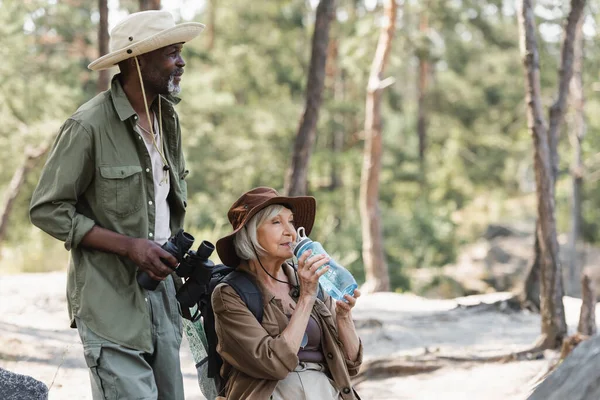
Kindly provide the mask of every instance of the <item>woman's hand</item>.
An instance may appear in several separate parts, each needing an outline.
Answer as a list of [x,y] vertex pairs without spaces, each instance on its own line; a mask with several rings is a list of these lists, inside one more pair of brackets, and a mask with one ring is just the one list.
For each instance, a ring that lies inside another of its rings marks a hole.
[[346,302],[340,300],[336,301],[336,316],[339,318],[346,318],[350,316],[351,310],[356,304],[356,300],[361,294],[359,290],[355,289],[352,297],[347,294],[343,297],[348,301]]
[[315,300],[318,292],[318,283],[319,277],[325,274],[329,270],[329,266],[324,267],[319,270],[319,268],[331,260],[324,255],[320,254],[311,257],[312,251],[308,249],[298,260],[298,275],[300,286],[300,297],[306,297]]
[[[299,298],[289,323],[282,333],[282,335],[288,342],[293,349],[299,349],[301,345],[307,326],[318,292],[318,283],[319,277],[326,273],[330,267],[323,267],[330,260],[323,255],[316,255],[311,258],[311,251],[307,250],[298,260],[298,279],[300,286],[300,291]],[[320,271],[316,271],[322,267]]]

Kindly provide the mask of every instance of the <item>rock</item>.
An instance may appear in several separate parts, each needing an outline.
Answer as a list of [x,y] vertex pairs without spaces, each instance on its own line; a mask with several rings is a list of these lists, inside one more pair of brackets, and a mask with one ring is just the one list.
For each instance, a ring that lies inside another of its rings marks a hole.
[[507,264],[511,261],[512,256],[510,252],[504,249],[499,244],[493,244],[489,249],[487,254],[485,258],[486,263],[492,264],[496,263]]
[[440,274],[435,276],[424,286],[419,289],[419,294],[425,297],[435,299],[447,299],[466,296],[483,293],[485,292],[487,286],[482,282],[478,280],[458,279],[453,276]]
[[48,389],[45,384],[29,376],[17,374],[0,368],[0,399],[5,400],[48,400]]
[[600,366],[600,336],[595,336],[578,345],[571,353],[534,391],[528,398],[528,400],[594,400],[600,399]]
[[501,225],[489,224],[483,236],[485,239],[490,240],[499,237],[515,236],[520,235],[520,233],[509,227]]
[[[512,228],[499,225],[490,225],[481,239],[462,248],[457,257],[456,263],[439,268],[422,268],[407,272],[411,279],[412,290],[423,297],[450,298],[474,294],[484,294],[493,291],[500,292],[518,290],[524,281],[528,266],[533,258],[534,236]],[[597,261],[600,257],[600,249],[588,244],[580,246],[578,257],[578,265],[573,282],[569,281],[568,260],[569,254],[564,237],[560,244],[560,257],[563,268],[565,295],[581,298],[580,274],[583,269],[588,270],[592,285],[600,302],[600,265]]]
[[379,328],[383,327],[383,323],[379,320],[372,318],[366,318],[368,319],[364,319],[354,320],[354,322],[356,329],[366,329]]

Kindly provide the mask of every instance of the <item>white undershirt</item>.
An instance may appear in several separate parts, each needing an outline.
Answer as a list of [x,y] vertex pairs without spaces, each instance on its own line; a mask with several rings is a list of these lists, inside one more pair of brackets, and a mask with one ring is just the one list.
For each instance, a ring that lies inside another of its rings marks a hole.
[[[160,245],[164,244],[169,238],[171,234],[170,227],[170,211],[167,199],[170,189],[169,174],[163,170],[164,164],[161,156],[154,146],[151,136],[136,125],[137,132],[141,134],[151,159],[155,198],[154,199],[155,214],[154,241]],[[157,147],[162,150],[162,139],[160,135],[158,121],[153,114],[154,129]]]

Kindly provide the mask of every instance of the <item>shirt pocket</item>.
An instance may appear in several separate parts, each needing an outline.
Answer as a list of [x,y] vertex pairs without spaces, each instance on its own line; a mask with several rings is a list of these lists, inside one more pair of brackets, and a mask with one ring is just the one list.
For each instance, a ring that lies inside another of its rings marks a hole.
[[100,168],[100,190],[103,208],[106,212],[119,217],[125,217],[141,209],[143,195],[142,188],[142,170],[141,166],[129,166],[111,167],[105,166]]

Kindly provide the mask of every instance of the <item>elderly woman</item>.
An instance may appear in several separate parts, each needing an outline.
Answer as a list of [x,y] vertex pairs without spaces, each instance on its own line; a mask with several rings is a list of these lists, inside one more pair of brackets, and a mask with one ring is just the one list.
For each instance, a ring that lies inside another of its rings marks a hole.
[[335,301],[323,292],[319,295],[318,278],[326,272],[328,259],[321,255],[302,254],[296,266],[290,263],[296,238],[296,229],[303,226],[308,235],[314,223],[316,204],[314,197],[281,197],[273,188],[259,187],[244,194],[229,208],[228,217],[233,227],[233,233],[218,240],[216,247],[222,262],[248,274],[253,278],[262,293],[264,308],[262,323],[258,321],[232,287],[222,283],[214,289],[212,300],[218,344],[217,349],[223,360],[221,375],[226,382],[223,395],[229,400],[244,399],[359,399],[349,379],[357,373],[362,361],[362,346],[353,324],[351,310],[360,294],[358,290],[344,301]]

